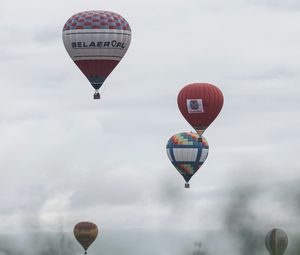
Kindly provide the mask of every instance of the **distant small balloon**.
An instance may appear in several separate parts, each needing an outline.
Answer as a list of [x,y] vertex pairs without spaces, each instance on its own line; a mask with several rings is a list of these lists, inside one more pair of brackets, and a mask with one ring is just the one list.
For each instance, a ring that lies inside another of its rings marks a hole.
[[74,235],[76,239],[81,245],[84,248],[85,252],[84,254],[87,254],[87,250],[92,243],[93,243],[96,238],[98,234],[98,228],[96,224],[89,222],[81,222],[77,224],[76,224],[73,231]]
[[288,244],[288,237],[286,233],[283,230],[276,228],[268,232],[265,238],[265,244],[267,249],[271,255],[282,255],[286,249]]

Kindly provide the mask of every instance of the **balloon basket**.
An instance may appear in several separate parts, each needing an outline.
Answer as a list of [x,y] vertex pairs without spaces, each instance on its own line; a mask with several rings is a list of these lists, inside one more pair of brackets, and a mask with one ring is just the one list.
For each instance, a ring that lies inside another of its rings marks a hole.
[[95,100],[100,99],[100,93],[99,92],[95,92],[93,97]]
[[185,188],[190,188],[190,184],[189,183],[185,183]]

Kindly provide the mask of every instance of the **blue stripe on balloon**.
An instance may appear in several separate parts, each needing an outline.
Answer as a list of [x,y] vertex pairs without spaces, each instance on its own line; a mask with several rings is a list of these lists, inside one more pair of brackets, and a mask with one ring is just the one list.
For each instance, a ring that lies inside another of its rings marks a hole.
[[172,163],[175,162],[176,162],[173,150],[171,147],[169,151],[170,151],[170,154],[172,159]]
[[202,145],[201,148],[198,148],[197,157],[196,158],[196,162],[199,162],[200,160],[200,158],[202,154],[203,149],[202,151]]
[[197,146],[193,145],[187,145],[177,144],[171,143],[167,145],[167,148],[197,148],[201,149],[202,147],[201,145]]

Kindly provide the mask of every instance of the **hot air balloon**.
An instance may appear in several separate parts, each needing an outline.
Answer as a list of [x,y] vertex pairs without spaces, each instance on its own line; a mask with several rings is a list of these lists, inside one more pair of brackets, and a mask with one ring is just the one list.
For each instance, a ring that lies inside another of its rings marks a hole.
[[178,171],[182,175],[186,182],[185,184],[185,188],[189,188],[189,181],[193,175],[194,175],[204,162],[208,156],[209,146],[205,138],[203,136],[201,141],[199,141],[199,135],[195,133],[189,132],[183,132],[178,134],[173,135],[169,140],[166,147],[168,157],[174,166]]
[[286,249],[288,244],[288,239],[287,235],[283,230],[276,228],[268,232],[265,238],[265,244],[267,249],[271,255],[282,255]]
[[179,109],[184,117],[188,122],[195,130],[201,136],[205,130],[214,120],[217,116],[221,110],[223,105],[223,97],[222,93],[219,88],[211,84],[207,83],[194,83],[188,85],[181,89],[178,95],[177,101]]
[[63,42],[66,49],[71,58],[87,78],[95,90],[94,99],[100,99],[99,89],[109,75],[118,64],[128,49],[131,38],[131,30],[127,21],[120,15],[115,12],[95,10],[93,11],[86,11],[78,13],[69,18],[63,28]]
[[89,222],[81,222],[76,224],[73,230],[74,235],[77,240],[81,245],[84,249],[85,253],[83,254],[87,254],[87,250],[96,238],[98,234],[98,230],[97,226],[93,223]]

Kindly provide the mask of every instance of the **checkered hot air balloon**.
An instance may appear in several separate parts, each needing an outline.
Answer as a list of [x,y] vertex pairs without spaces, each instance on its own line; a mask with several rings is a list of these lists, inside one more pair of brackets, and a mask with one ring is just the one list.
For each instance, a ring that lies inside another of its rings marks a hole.
[[207,83],[194,83],[188,85],[181,89],[178,95],[177,101],[180,111],[189,124],[195,129],[200,136],[202,135],[205,130],[214,120],[218,115],[222,108],[224,99],[221,90],[214,85]]
[[183,132],[172,136],[169,140],[166,146],[167,154],[171,162],[181,175],[182,175],[186,182],[185,187],[189,189],[189,183],[188,183],[191,178],[197,171],[202,165],[208,156],[209,146],[205,138],[199,139],[199,135],[195,133],[189,132]]
[[94,99],[99,99],[100,95],[98,91],[101,87],[105,80],[118,64],[128,50],[131,38],[131,30],[127,21],[120,15],[113,12],[96,10],[94,11],[86,11],[78,13],[69,18],[63,28],[63,42],[66,49],[71,58],[87,78],[95,90]]
[[96,238],[98,234],[98,227],[94,223],[88,222],[81,222],[76,224],[73,230],[74,235],[76,239],[81,245],[84,249],[85,253],[83,254],[87,254],[87,250],[92,243],[93,243]]

